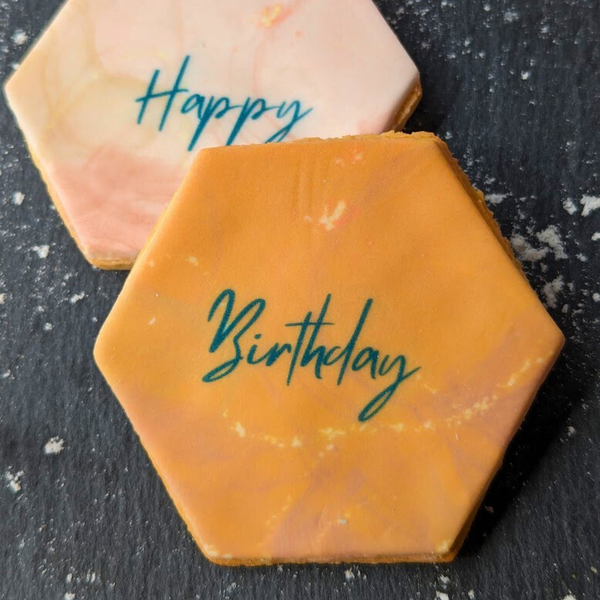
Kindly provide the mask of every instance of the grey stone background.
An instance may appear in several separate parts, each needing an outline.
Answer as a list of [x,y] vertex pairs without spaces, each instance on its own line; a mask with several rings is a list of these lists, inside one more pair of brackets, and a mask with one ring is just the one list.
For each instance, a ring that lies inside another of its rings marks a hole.
[[[475,185],[486,192],[504,234],[511,240],[532,283],[568,337],[564,353],[511,446],[504,465],[487,496],[461,555],[449,565],[347,566],[293,566],[253,569],[225,569],[208,564],[194,545],[121,410],[91,360],[93,341],[126,276],[91,269],[79,254],[52,206],[3,99],[0,109],[0,598],[8,600],[324,599],[385,600],[600,600],[600,387],[598,382],[600,298],[600,210],[592,210],[600,192],[600,8],[599,0],[378,0],[378,5],[421,68],[425,98],[407,128],[432,130],[446,140]],[[5,79],[58,7],[60,0],[0,0],[0,79]]]

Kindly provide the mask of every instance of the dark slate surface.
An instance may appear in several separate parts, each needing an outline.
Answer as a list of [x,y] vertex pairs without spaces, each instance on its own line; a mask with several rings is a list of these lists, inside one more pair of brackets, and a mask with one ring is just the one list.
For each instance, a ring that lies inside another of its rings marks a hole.
[[[600,246],[599,210],[587,211],[581,199],[600,196],[600,8],[599,0],[379,0],[378,4],[422,69],[425,98],[408,128],[432,130],[445,138],[475,184],[492,196],[494,211],[505,235],[514,241],[531,281],[568,337],[568,346],[511,447],[506,462],[491,489],[460,557],[451,565],[304,567],[229,569],[213,566],[201,556],[180,520],[122,412],[91,360],[92,343],[126,276],[90,269],[77,251],[52,206],[4,102],[0,102],[0,584],[0,598],[8,600],[109,599],[137,600],[196,599],[271,600],[279,599],[436,600],[518,600],[600,600],[600,388],[599,384]],[[6,77],[59,5],[59,0],[0,0],[0,79]],[[54,436],[64,441],[62,453],[46,455],[43,447]]]

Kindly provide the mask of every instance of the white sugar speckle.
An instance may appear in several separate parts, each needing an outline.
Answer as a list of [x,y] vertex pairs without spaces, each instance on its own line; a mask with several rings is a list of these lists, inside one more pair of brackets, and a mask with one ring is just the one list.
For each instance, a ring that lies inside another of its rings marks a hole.
[[564,281],[562,276],[559,276],[551,282],[544,285],[543,289],[543,293],[547,303],[548,307],[555,308],[557,305],[557,296],[562,290],[564,286]]
[[67,584],[71,583],[73,578],[73,577],[72,573],[68,573],[65,579],[65,580]]
[[27,42],[29,38],[27,34],[22,30],[16,30],[13,34],[12,39],[14,43],[15,44],[19,46],[23,45]]
[[330,216],[328,211],[328,207],[326,205],[323,215],[319,220],[319,224],[324,226],[326,231],[330,231],[334,229],[336,225],[336,222],[340,219],[346,208],[346,203],[343,201],[339,201],[336,206],[332,214]]
[[64,440],[58,437],[52,437],[44,446],[43,450],[45,455],[55,455],[60,453],[63,451],[65,442]]
[[49,332],[47,331],[51,331],[53,328],[53,324],[48,322],[46,322],[43,326],[43,330]]
[[508,23],[516,22],[519,18],[519,14],[515,11],[510,10],[505,12],[504,17],[504,21]]
[[345,577],[346,581],[350,581],[355,579],[355,575],[352,571],[352,570],[349,569],[345,571]]
[[592,236],[592,241],[600,241],[600,232],[595,232]]
[[596,293],[598,292],[594,293],[593,292],[592,298],[594,301],[595,302],[600,302],[600,293]]
[[5,304],[6,298],[6,293],[0,293],[0,305],[1,305]]
[[73,593],[67,592],[69,593],[65,593],[64,598],[64,600],[74,600],[75,596],[75,594]]
[[575,427],[571,426],[568,426],[567,430],[567,434],[570,438],[571,437],[574,435],[575,435],[576,431]]
[[85,292],[80,292],[82,293],[74,294],[69,300],[69,301],[71,304],[75,304],[81,300],[86,296]]
[[592,212],[600,208],[600,197],[584,196],[580,201],[583,206],[582,215],[585,217],[589,216]]
[[449,596],[448,594],[444,592],[436,591],[436,600],[449,600]]
[[578,253],[576,256],[578,260],[579,260],[582,262],[588,262],[588,260],[589,260],[587,256],[581,253]]
[[507,195],[508,194],[487,194],[486,197],[487,202],[492,205],[497,205],[501,203],[506,199]]
[[571,215],[572,215],[578,212],[578,208],[574,201],[571,199],[565,199],[562,204],[565,211]]
[[550,247],[554,254],[556,259],[566,259],[567,255],[564,248],[564,244],[556,226],[552,225],[535,235],[539,241]]
[[492,6],[490,4],[486,4],[483,6],[483,10],[486,12],[490,12],[492,10]]
[[548,252],[548,248],[542,248],[538,249],[531,246],[523,236],[516,234],[509,239],[518,258],[522,262],[536,262],[545,257]]
[[525,71],[521,72],[521,79],[525,81],[530,79],[532,73],[530,72],[532,71]]
[[238,435],[242,438],[246,436],[246,432],[245,429],[240,422],[236,422],[236,423],[233,429]]
[[21,482],[24,472],[20,471],[14,473],[10,470],[8,470],[5,475],[5,478],[8,484],[9,490],[15,494],[21,491],[22,487]]
[[440,575],[439,578],[440,583],[444,586],[446,586],[450,583],[450,579],[449,577],[444,575]]
[[49,245],[43,245],[39,246],[33,246],[32,249],[35,253],[36,252],[39,258],[44,259],[48,257],[49,251]]
[[576,600],[575,595],[574,597],[571,593],[563,598],[563,600]]
[[25,197],[23,193],[19,191],[17,191],[13,193],[12,199],[12,203],[17,206],[18,206],[22,205]]
[[12,372],[9,370],[7,370],[0,375],[0,379],[8,379],[10,376],[11,378]]
[[472,589],[468,591],[468,596],[470,600],[474,600],[475,598],[475,593]]

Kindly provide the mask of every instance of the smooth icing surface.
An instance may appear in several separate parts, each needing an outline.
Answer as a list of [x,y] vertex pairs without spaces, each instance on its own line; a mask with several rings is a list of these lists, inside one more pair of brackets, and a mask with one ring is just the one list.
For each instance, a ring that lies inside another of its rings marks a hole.
[[69,0],[6,86],[7,97],[62,216],[87,258],[99,266],[130,266],[180,182],[195,153],[205,147],[364,133],[379,133],[394,126],[399,109],[414,102],[419,79],[417,69],[371,0],[289,0],[276,3],[254,0]]
[[212,149],[201,152],[132,272],[101,333],[95,349],[95,359],[127,413],[197,543],[209,559],[226,564],[254,564],[275,562],[447,560],[453,557],[513,435],[562,346],[563,337],[498,238],[475,194],[440,140],[429,134],[400,135]]

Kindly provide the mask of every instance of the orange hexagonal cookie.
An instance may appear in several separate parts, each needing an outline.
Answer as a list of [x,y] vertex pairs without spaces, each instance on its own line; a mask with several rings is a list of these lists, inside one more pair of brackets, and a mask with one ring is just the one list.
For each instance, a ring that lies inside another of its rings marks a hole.
[[97,362],[126,411],[189,529],[208,559],[220,563],[434,561],[453,558],[514,433],[563,345],[562,335],[526,281],[479,194],[473,189],[441,141],[428,134],[393,135],[215,149],[201,152],[131,274],[100,335],[95,352]]

